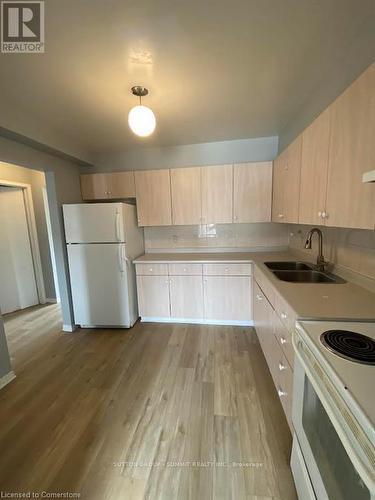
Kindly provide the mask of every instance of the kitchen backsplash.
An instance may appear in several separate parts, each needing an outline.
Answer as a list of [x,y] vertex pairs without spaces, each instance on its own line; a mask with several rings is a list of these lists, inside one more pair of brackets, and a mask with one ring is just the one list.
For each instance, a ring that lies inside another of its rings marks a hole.
[[[324,253],[325,259],[344,269],[358,273],[375,281],[375,232],[368,230],[329,228],[320,227],[323,233]],[[318,239],[316,235],[313,236],[313,246],[312,251],[304,249],[304,243],[308,232],[313,226],[289,225],[290,235],[290,246],[291,250],[295,250],[304,255],[309,260],[317,255],[318,245]]]
[[261,250],[268,247],[288,247],[288,226],[282,224],[264,223],[254,223],[252,224],[221,224],[185,226],[151,227],[145,228],[145,247],[147,252],[167,250],[171,251],[215,249],[236,249],[243,250],[248,249]]

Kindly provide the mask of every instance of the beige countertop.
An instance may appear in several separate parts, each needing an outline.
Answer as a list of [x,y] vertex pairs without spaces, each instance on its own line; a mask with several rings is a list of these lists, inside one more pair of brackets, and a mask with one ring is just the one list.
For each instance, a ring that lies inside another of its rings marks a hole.
[[208,252],[180,253],[177,252],[173,253],[151,253],[145,254],[135,259],[134,263],[185,263],[189,262],[200,263],[210,263],[214,262],[218,263],[227,262],[237,262],[244,263],[253,261],[253,256],[255,252],[241,253],[243,252],[229,252],[225,253],[219,252]]
[[294,311],[299,319],[345,319],[358,320],[363,319],[375,321],[375,294],[349,281],[343,284],[315,284],[290,283],[279,280],[274,275],[263,263],[269,261],[296,260],[295,256],[289,252],[251,252],[201,253],[151,253],[145,254],[135,260],[135,263],[165,263],[192,262],[196,263],[251,262],[257,267]]

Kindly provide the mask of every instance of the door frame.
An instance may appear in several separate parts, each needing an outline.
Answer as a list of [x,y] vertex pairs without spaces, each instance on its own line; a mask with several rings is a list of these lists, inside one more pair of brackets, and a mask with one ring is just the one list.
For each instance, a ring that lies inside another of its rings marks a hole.
[[39,304],[46,304],[46,295],[41,261],[39,245],[36,226],[34,209],[32,197],[32,188],[30,184],[22,183],[0,179],[0,186],[21,188],[23,196],[30,242],[35,278]]

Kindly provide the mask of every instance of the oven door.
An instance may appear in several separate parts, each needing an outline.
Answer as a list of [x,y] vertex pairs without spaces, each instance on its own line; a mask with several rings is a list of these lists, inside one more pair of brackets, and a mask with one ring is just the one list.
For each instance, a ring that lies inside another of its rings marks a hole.
[[296,436],[305,462],[315,495],[318,500],[372,500],[374,497],[358,473],[351,460],[315,389],[304,368],[300,358],[296,355],[294,369],[293,420]]

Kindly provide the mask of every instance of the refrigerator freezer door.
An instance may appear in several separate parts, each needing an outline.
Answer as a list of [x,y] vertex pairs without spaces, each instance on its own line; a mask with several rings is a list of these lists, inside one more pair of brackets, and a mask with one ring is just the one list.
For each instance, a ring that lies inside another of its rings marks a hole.
[[83,244],[79,245],[68,245],[68,253],[75,319],[76,324],[83,326],[115,326],[130,327],[134,321],[130,319],[128,280],[124,244]]
[[123,203],[94,203],[92,204],[71,204],[63,206],[66,240],[67,243],[108,243],[125,242],[125,236],[123,214]]

